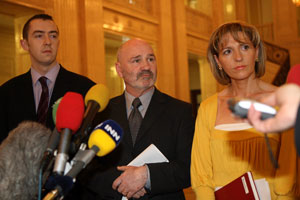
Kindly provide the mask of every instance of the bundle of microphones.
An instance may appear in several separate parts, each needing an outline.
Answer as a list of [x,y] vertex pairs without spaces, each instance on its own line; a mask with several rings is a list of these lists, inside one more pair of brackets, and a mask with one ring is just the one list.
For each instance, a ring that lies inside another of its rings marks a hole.
[[39,199],[43,198],[45,200],[55,199],[59,198],[62,199],[71,189],[74,183],[76,177],[91,161],[96,156],[105,156],[118,146],[122,138],[123,131],[119,125],[112,120],[105,121],[98,125],[93,130],[93,120],[96,114],[104,109],[107,105],[109,98],[108,90],[104,85],[98,84],[90,89],[87,93],[84,100],[80,94],[72,92],[68,92],[53,105],[53,119],[57,126],[53,131],[49,139],[48,144],[40,165],[40,178]]

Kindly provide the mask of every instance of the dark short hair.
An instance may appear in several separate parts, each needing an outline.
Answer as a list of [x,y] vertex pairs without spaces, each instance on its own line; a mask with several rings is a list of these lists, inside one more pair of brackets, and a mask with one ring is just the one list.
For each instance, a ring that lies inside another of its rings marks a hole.
[[28,39],[28,33],[30,25],[30,22],[35,19],[49,20],[54,21],[52,17],[53,16],[51,16],[47,14],[37,14],[33,16],[29,19],[28,19],[23,28],[23,32],[22,33],[23,39]]
[[215,54],[218,57],[220,49],[220,44],[223,36],[229,33],[236,41],[241,42],[238,33],[240,32],[249,39],[253,46],[259,50],[258,57],[258,61],[255,62],[255,69],[256,77],[258,78],[263,76],[265,72],[265,60],[266,58],[264,46],[259,34],[258,30],[253,26],[243,22],[230,22],[222,25],[215,30],[211,35],[207,51],[207,58],[210,64],[211,71],[218,82],[223,85],[227,85],[231,83],[230,77],[222,70],[218,70],[218,65],[214,57]]

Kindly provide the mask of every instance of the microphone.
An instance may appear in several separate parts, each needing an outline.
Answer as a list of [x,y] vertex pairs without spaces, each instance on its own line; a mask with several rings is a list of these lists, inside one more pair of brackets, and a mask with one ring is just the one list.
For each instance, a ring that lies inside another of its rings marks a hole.
[[49,178],[46,184],[46,188],[56,188],[47,193],[47,195],[42,199],[45,200],[52,200],[56,198],[56,197],[60,197],[64,196],[72,189],[73,185],[73,177],[58,175],[54,177],[53,176],[49,177]]
[[48,141],[51,131],[40,123],[29,121],[24,121],[9,133],[8,137],[4,140],[0,146],[0,199],[32,199],[38,195],[38,180],[40,163]]
[[73,141],[74,146],[71,147],[71,152],[76,152],[79,148],[81,144],[82,143],[86,143],[88,139],[89,133],[91,132],[92,128],[92,122],[97,112],[100,112],[105,109],[108,103],[109,99],[109,91],[107,87],[105,85],[101,84],[97,84],[90,88],[85,97],[85,100],[86,110],[84,114],[84,118],[81,126],[79,130],[75,136],[74,137]]
[[66,163],[68,159],[68,153],[72,134],[76,132],[79,128],[82,121],[83,116],[84,112],[84,105],[82,95],[74,92],[67,92],[62,99],[58,107],[56,117],[56,127],[60,135],[60,140],[58,148],[58,153],[55,162],[53,172],[60,175],[64,173]]
[[[53,157],[55,149],[57,148],[59,142],[60,136],[56,128],[56,126],[50,136],[49,140],[47,144],[46,150],[44,153],[44,155],[40,165],[40,169],[42,170],[43,173],[47,169],[49,164]],[[55,124],[56,124],[56,114],[58,107],[59,104],[62,99],[62,97],[61,96],[52,106],[52,117]]]
[[63,97],[62,97],[58,99],[57,99],[52,106],[52,118],[55,125],[56,123],[56,115],[58,107]]
[[96,155],[101,157],[106,155],[116,148],[122,140],[123,134],[123,130],[115,121],[111,120],[107,120],[96,126],[91,134],[88,141],[88,145],[90,149],[86,150],[79,149],[79,151],[73,159],[74,163],[70,171],[64,176],[59,176],[52,179],[48,185],[48,188],[56,188],[50,192],[45,196],[44,200],[50,200],[55,198],[58,196],[63,196],[67,194],[72,188],[73,184],[70,180],[72,180],[78,175],[80,171],[86,167]]
[[115,121],[111,120],[107,120],[95,127],[95,128],[91,134],[88,141],[88,145],[89,149],[87,150],[79,150],[79,151],[76,155],[72,161],[74,162],[74,163],[71,169],[67,174],[67,175],[72,177],[76,177],[79,172],[84,168],[85,168],[88,163],[93,159],[95,155],[101,157],[106,155],[116,148],[119,144],[120,143],[123,136],[123,131],[122,129]]

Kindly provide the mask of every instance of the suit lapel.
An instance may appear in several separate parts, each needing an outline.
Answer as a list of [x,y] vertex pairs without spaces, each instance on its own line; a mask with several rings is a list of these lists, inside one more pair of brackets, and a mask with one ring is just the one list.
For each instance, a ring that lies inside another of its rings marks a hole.
[[69,88],[71,88],[71,85],[69,81],[68,80],[67,70],[66,70],[61,66],[60,65],[60,70],[57,76],[53,90],[53,92],[50,101],[50,106],[52,106],[56,100],[62,97],[65,93],[65,91],[69,91]]
[[19,91],[20,95],[21,96],[22,96],[23,107],[24,113],[30,113],[30,116],[37,118],[36,110],[35,105],[34,93],[33,91],[32,80],[30,70],[25,74],[25,75],[22,86],[23,89]]
[[133,145],[128,121],[127,116],[126,105],[125,96],[123,92],[123,95],[120,96],[115,99],[116,100],[111,103],[111,108],[113,111],[111,112],[114,116],[111,117],[116,120],[122,128],[123,130],[123,142],[127,144],[125,145],[132,147]]
[[52,106],[59,98],[63,97],[67,90],[68,92],[72,86],[68,78],[69,77],[68,73],[69,72],[60,65],[60,69],[56,79],[55,82],[49,105],[49,108],[47,118],[47,123],[48,127],[52,127],[55,126],[55,125],[52,119],[51,121],[52,115]]

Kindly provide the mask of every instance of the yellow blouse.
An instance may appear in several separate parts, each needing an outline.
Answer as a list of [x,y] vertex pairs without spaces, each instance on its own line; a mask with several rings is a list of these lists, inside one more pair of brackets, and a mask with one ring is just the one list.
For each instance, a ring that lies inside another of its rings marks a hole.
[[192,187],[196,194],[198,200],[206,200],[215,199],[214,195],[214,191],[216,187],[225,185],[246,172],[251,171],[255,179],[265,178],[269,183],[272,199],[294,199],[293,194],[296,184],[296,175],[297,157],[294,142],[293,130],[282,134],[268,134],[272,150],[279,163],[279,167],[276,171],[270,160],[265,140],[263,134],[258,132],[252,128],[236,131],[227,131],[215,129],[215,124],[217,112],[217,108],[218,94],[216,94],[202,102],[198,111],[192,150],[191,167],[191,177]]

